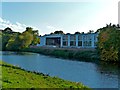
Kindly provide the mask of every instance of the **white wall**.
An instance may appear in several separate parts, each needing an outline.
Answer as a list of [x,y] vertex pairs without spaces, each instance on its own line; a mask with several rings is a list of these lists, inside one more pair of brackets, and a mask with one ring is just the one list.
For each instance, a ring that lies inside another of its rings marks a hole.
[[[45,46],[46,44],[46,38],[49,37],[61,37],[61,45],[59,46],[64,47],[71,47],[70,44],[70,35],[66,35],[68,36],[68,46],[63,46],[63,42],[62,38],[63,40],[63,35],[58,35],[60,34],[56,35],[51,35],[41,36],[40,39],[40,44],[36,45],[39,46]],[[88,47],[84,46],[83,42],[84,42],[83,36],[86,36],[86,34],[83,34],[82,37],[82,47],[80,48],[95,48],[94,43],[95,42],[97,42],[97,37],[95,41],[94,39],[94,36],[98,36],[99,35],[94,33],[92,34],[88,34],[91,35],[92,38],[91,42],[92,40],[92,45]],[[76,35],[76,47],[78,47],[78,35]]]
[[44,46],[46,42],[46,37],[42,36],[44,37],[39,37],[40,39],[40,44],[37,44],[37,46]]

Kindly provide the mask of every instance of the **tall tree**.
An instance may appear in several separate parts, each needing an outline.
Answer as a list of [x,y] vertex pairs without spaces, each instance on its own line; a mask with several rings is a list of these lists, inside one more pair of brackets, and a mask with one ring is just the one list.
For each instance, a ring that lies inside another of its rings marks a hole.
[[17,50],[21,49],[21,39],[19,38],[19,34],[14,34],[16,35],[12,35],[8,41],[6,45],[6,49],[9,50]]
[[113,25],[109,24],[111,25],[107,25],[106,27],[100,29],[99,32],[100,30],[98,37],[98,51],[99,49],[101,59],[105,61],[119,61],[120,60],[119,56],[120,58],[120,30],[116,27],[118,26]]
[[9,33],[13,32],[11,28],[8,27],[4,29],[3,32]]
[[[40,41],[39,37],[38,36],[38,30],[34,30],[30,27],[28,27],[25,29],[27,30],[22,33],[17,33],[11,34],[7,33],[9,34],[4,33],[6,34],[2,34],[6,36],[2,39],[6,39],[7,38],[6,42],[4,42],[5,46],[6,49],[9,50],[18,50],[29,47],[31,45],[35,45],[39,43]],[[11,37],[8,36],[11,35]]]
[[34,28],[28,27],[26,28],[26,32],[29,32],[32,36],[33,34],[33,39],[31,43],[31,45],[36,45],[41,42],[40,41],[40,40],[38,36],[39,36],[38,30],[34,30],[32,29]]

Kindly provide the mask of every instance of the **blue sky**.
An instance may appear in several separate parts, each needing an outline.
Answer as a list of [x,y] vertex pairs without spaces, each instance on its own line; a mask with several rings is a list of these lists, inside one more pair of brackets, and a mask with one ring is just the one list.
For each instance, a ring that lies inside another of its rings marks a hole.
[[44,34],[48,34],[57,30],[62,30],[66,33],[73,33],[77,31],[82,32],[88,32],[89,30],[93,30],[95,31],[100,28],[104,26],[108,23],[109,24],[110,22],[116,24],[117,24],[118,20],[117,22],[117,6],[118,2],[109,2],[109,5],[108,2],[2,2],[2,17],[0,18],[0,22],[2,22],[2,25],[1,23],[0,28],[4,28],[7,26],[11,27],[14,31],[19,31],[21,32],[25,30],[25,27],[29,26],[39,30],[39,34],[44,35]]

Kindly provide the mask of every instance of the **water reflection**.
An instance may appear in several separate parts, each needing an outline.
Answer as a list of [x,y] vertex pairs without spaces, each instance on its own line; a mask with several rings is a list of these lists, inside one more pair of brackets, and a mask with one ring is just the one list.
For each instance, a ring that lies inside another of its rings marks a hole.
[[96,65],[98,65],[97,69],[101,74],[105,74],[110,75],[110,74],[114,75],[118,75],[119,71],[118,71],[120,68],[119,69],[118,64],[113,64],[109,63],[109,64],[105,62],[100,62]]
[[18,53],[14,52],[3,52],[3,58],[2,58],[4,61],[14,65],[18,65],[23,68],[27,70],[33,71],[40,72],[51,75],[52,76],[57,76],[64,79],[77,82],[81,82],[86,85],[93,88],[118,88],[118,77],[119,71],[117,70],[120,70],[117,65],[110,64],[104,63],[102,62],[97,64],[88,62],[82,62],[74,61],[63,59],[55,58],[38,54],[32,53],[23,52]]
[[36,55],[36,53],[32,53],[24,52],[12,52],[8,51],[2,52],[0,50],[0,55]]

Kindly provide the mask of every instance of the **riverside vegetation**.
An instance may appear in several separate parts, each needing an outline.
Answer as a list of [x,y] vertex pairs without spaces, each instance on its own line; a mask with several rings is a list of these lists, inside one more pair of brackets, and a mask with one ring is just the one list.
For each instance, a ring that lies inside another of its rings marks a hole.
[[61,49],[57,48],[47,48],[43,47],[45,48],[41,47],[30,47],[32,48],[28,48],[20,50],[20,51],[24,52],[28,51],[26,52],[30,52],[39,53],[44,55],[48,55],[61,58],[75,60],[82,61],[83,60],[87,62],[98,62],[100,58],[99,55],[98,55],[96,50],[89,49],[88,51],[88,49],[84,50],[86,49],[82,50],[73,49],[59,48]]
[[[39,48],[30,48],[31,44],[33,46],[38,44],[39,42],[40,44],[40,39],[36,36],[38,36],[38,30],[34,30],[30,27],[27,27],[25,31],[22,33],[17,32],[13,32],[10,28],[7,28],[0,33],[0,40],[2,40],[2,44],[1,43],[0,45],[2,45],[2,49],[4,52],[4,50],[9,51],[28,51],[40,53],[47,55],[51,55],[53,56],[65,58],[83,60],[81,59],[86,59],[86,61],[94,61],[95,59],[101,61],[112,62],[116,62],[116,63],[120,62],[120,28],[119,24],[115,25],[110,23],[109,25],[106,25],[106,27],[101,28],[96,31],[98,34],[98,38],[97,49],[94,51],[89,50],[85,51],[81,50],[77,51],[67,50],[69,49],[63,50],[55,50]],[[61,31],[55,31],[55,32],[51,34],[65,34]]]
[[98,37],[98,48],[97,49],[99,53],[101,60],[109,62],[120,62],[120,28],[119,23],[116,27],[116,25],[112,25],[111,23],[105,27],[98,29],[99,34]]
[[[86,61],[91,61],[95,62],[96,60],[99,61],[103,60],[104,61],[111,62],[115,62],[119,63],[120,61],[120,29],[119,25],[111,25],[111,24],[97,30],[98,34],[98,41],[97,45],[98,45],[96,50],[78,50],[60,49],[51,49],[36,47],[38,48],[31,47],[29,46],[34,46],[40,43],[40,39],[36,36],[38,36],[38,30],[33,30],[32,28],[28,27],[26,29],[23,33],[15,32],[14,32],[9,28],[7,28],[0,32],[0,41],[2,41],[2,43],[0,44],[2,48],[2,51],[26,51],[44,54],[46,55],[50,55],[58,57],[73,59],[81,60],[83,59]],[[81,88],[84,90],[84,88],[88,88],[80,83],[77,83],[63,80],[59,78],[55,77],[51,77],[43,74],[34,72],[26,71],[22,69],[21,68],[6,64],[7,63],[0,64],[2,67],[2,71],[3,71],[1,75],[2,75],[3,75],[2,82],[3,88],[25,88],[48,88],[46,87],[53,88],[76,88]],[[1,79],[1,76],[0,77]]]
[[2,87],[3,89],[8,88],[62,88],[60,89],[65,88],[80,88],[80,90],[92,90],[90,89],[86,86],[85,86],[81,83],[77,82],[76,84],[76,82],[72,82],[58,78],[59,77],[51,77],[48,75],[47,75],[40,73],[28,71],[24,71],[26,70],[20,68],[16,66],[13,66],[9,64],[3,63],[5,62],[0,61],[0,66],[2,66]]

